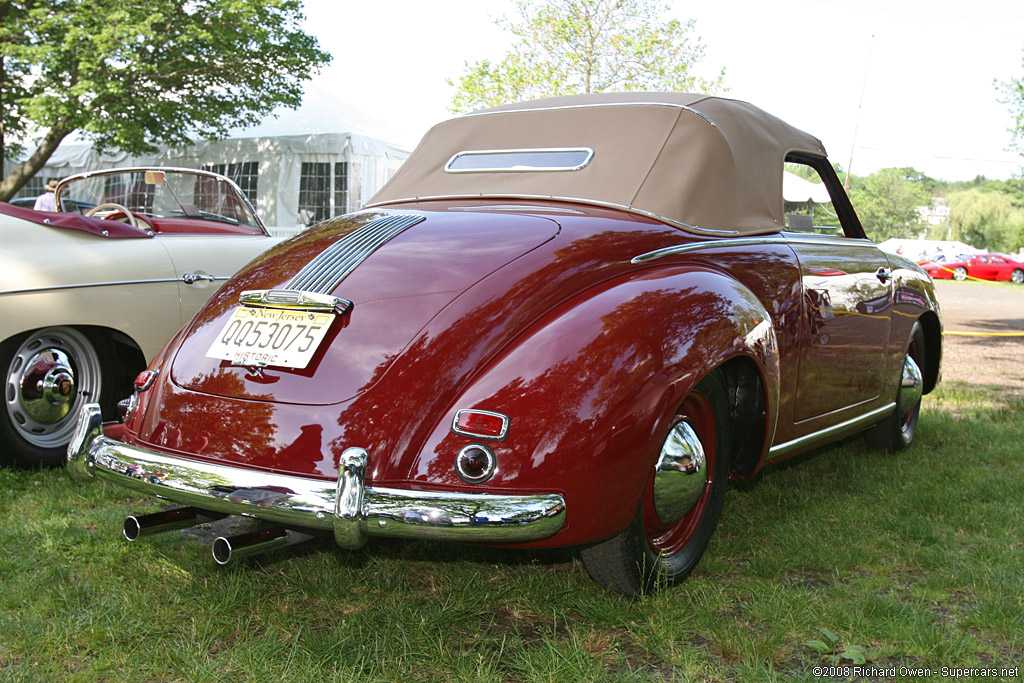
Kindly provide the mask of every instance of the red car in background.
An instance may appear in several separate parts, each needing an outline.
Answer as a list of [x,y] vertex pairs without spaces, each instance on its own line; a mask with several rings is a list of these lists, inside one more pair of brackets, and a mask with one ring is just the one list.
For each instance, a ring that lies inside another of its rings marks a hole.
[[[374,536],[473,542],[510,547],[578,546],[584,567],[599,584],[627,594],[681,581],[695,568],[713,533],[730,478],[750,480],[762,466],[861,431],[874,446],[896,451],[911,445],[923,396],[940,376],[941,326],[933,283],[915,262],[879,250],[867,237],[819,140],[742,101],[680,93],[624,93],[556,98],[479,111],[438,125],[364,210],[320,223],[277,247],[228,282],[137,378],[121,424],[103,426],[98,405],[84,406],[68,456],[69,472],[81,481],[103,480],[182,504],[177,510],[127,519],[123,530],[129,540],[231,513],[255,517],[268,525],[256,535],[216,539],[213,558],[222,563],[322,532],[352,550]],[[832,200],[822,211],[783,199],[787,163],[819,179]]]
[[1007,256],[996,254],[981,254],[970,257],[966,257],[953,261],[929,261],[921,263],[924,270],[934,279],[952,279],[962,281],[970,278],[974,279],[998,281],[1010,281],[1016,283],[1024,283],[1024,263],[1014,260]]

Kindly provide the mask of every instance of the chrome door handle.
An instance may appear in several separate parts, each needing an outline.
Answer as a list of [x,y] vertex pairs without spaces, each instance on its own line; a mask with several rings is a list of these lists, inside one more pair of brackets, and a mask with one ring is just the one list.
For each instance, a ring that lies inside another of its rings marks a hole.
[[190,285],[202,280],[206,280],[212,282],[216,281],[216,277],[208,274],[194,273],[184,273],[181,278],[183,282]]

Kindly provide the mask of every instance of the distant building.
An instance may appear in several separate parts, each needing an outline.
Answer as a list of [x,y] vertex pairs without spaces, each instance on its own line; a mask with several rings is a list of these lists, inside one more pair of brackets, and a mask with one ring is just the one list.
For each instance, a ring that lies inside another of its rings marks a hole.
[[228,176],[242,188],[267,226],[286,229],[302,227],[361,208],[395,172],[409,155],[410,151],[397,145],[354,133],[317,133],[306,135],[233,138],[215,142],[200,142],[185,148],[162,147],[153,155],[131,156],[125,153],[98,154],[89,144],[62,144],[40,172],[18,193],[19,198],[41,194],[44,184],[51,178],[59,179],[88,170],[119,167],[157,165],[207,169]]
[[934,197],[932,205],[918,207],[917,212],[922,223],[931,226],[938,226],[948,224],[950,213],[950,208],[944,199],[939,197]]

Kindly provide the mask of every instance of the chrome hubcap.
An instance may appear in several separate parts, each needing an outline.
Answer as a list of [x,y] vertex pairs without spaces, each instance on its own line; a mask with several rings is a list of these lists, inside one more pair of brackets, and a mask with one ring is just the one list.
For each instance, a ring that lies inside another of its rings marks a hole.
[[19,397],[22,409],[32,419],[41,424],[50,425],[55,424],[66,417],[74,397],[75,382],[70,360],[66,353],[58,349],[47,349],[30,357],[21,376]]
[[898,402],[899,416],[906,416],[921,400],[923,393],[923,376],[919,367],[913,358],[908,355],[905,359]]
[[704,490],[707,476],[707,465],[705,453],[697,434],[689,423],[681,421],[676,423],[670,431],[663,445],[653,484],[653,500],[656,515],[662,524],[673,524],[682,519],[685,515],[699,500]]
[[30,335],[16,351],[7,370],[4,393],[6,408],[11,424],[22,438],[39,448],[51,448],[63,446],[68,442],[75,425],[75,418],[83,402],[99,400],[100,374],[99,360],[90,342],[83,334],[71,328],[58,327],[41,330]]

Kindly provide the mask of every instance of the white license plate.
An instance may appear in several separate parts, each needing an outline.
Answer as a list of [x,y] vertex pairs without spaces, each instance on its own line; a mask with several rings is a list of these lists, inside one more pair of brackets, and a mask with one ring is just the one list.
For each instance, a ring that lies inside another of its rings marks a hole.
[[267,309],[239,306],[234,311],[207,352],[207,357],[231,361],[236,364],[276,366],[301,369],[307,366],[326,334],[334,317],[333,314],[281,309]]

